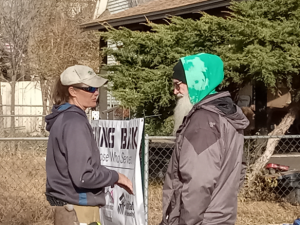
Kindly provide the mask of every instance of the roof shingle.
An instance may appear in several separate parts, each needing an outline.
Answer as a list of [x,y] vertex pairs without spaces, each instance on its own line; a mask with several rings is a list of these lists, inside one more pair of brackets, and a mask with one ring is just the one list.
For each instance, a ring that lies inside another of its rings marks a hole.
[[180,0],[155,0],[148,2],[132,8],[126,10],[115,14],[113,14],[94,20],[94,22],[103,22],[114,19],[132,16],[137,15],[144,15],[148,13],[161,11],[179,7],[196,3],[208,1],[209,0],[184,0],[186,1]]

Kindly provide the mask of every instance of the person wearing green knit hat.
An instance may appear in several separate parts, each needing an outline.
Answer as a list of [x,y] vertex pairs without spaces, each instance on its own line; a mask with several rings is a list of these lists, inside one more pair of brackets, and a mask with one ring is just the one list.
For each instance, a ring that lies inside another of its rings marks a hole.
[[243,149],[244,141],[243,132],[249,123],[242,111],[232,100],[229,92],[217,92],[216,88],[221,84],[224,78],[224,67],[222,59],[216,55],[202,53],[181,58],[174,67],[173,74],[174,93],[178,99],[174,113],[176,138],[174,151],[170,160],[163,189],[163,216],[161,225],[194,225],[198,224],[205,225],[211,224],[218,225],[233,225],[236,219],[237,209],[237,194],[243,183],[246,168],[243,158]]

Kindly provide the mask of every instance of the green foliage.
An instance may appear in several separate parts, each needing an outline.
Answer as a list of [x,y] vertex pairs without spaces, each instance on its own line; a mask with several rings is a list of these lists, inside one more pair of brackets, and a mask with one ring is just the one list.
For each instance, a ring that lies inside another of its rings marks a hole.
[[226,37],[226,45],[216,46],[217,52],[225,62],[226,74],[226,82],[230,81],[239,84],[246,83],[252,81],[263,81],[267,87],[275,91],[279,84],[287,85],[291,90],[299,88],[293,80],[299,79],[300,59],[299,55],[300,33],[299,23],[300,13],[300,2],[296,0],[255,0],[235,3],[231,7],[232,10],[231,17],[228,21],[229,31]]
[[173,129],[174,127],[174,123],[173,116],[171,116],[164,120],[165,121],[149,119],[145,126],[145,129],[148,135],[151,136],[164,136],[172,134]]
[[234,2],[230,8],[230,16],[226,18],[211,16],[204,13],[200,20],[184,19],[177,17],[169,18],[168,24],[155,24],[150,22],[146,25],[150,27],[151,32],[132,31],[125,28],[116,29],[108,27],[108,32],[103,32],[99,34],[108,41],[110,47],[105,50],[105,54],[113,56],[117,63],[112,66],[108,66],[108,70],[112,72],[109,77],[113,84],[112,88],[113,94],[124,106],[129,107],[134,111],[137,117],[153,115],[161,115],[147,120],[147,133],[154,135],[162,134],[168,135],[171,129],[163,130],[166,121],[170,125],[172,110],[175,104],[175,99],[172,93],[172,68],[180,57],[201,52],[216,54],[223,59],[225,67],[225,79],[221,86],[238,88],[242,87],[247,83],[257,81],[263,81],[267,87],[275,91],[279,84],[286,85],[292,91],[299,90],[300,48],[300,0],[250,0],[241,2]]

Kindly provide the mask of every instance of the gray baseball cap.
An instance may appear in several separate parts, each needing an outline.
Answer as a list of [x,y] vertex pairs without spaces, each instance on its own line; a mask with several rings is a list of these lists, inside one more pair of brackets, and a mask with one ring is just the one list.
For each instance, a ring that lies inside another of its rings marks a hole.
[[93,69],[87,66],[79,65],[75,65],[70,67],[69,67],[60,75],[60,79],[62,84],[68,86],[81,83],[85,84],[92,87],[100,87],[107,83],[108,80],[101,77],[96,74]]

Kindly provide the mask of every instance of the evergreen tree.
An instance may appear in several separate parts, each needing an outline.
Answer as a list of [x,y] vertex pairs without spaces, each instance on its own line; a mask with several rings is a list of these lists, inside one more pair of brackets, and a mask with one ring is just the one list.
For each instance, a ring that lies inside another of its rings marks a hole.
[[299,86],[300,52],[300,1],[296,0],[248,0],[250,1],[234,2],[230,7],[229,17],[225,18],[212,16],[205,14],[199,20],[185,19],[174,17],[168,19],[169,24],[155,24],[150,22],[146,25],[151,28],[151,32],[132,31],[125,28],[118,29],[108,28],[108,32],[102,32],[101,36],[108,40],[113,48],[107,48],[105,54],[112,55],[118,64],[107,67],[112,72],[109,77],[113,84],[112,89],[113,94],[123,105],[132,109],[137,117],[153,115],[162,115],[147,120],[147,133],[151,135],[169,135],[172,129],[171,115],[175,104],[175,98],[172,93],[172,69],[180,57],[201,52],[216,54],[220,56],[224,62],[225,68],[225,77],[222,87],[230,87],[241,88],[247,83],[257,81],[263,81],[265,85],[275,93],[279,85],[284,85],[289,88],[293,95],[293,100],[297,101]]

